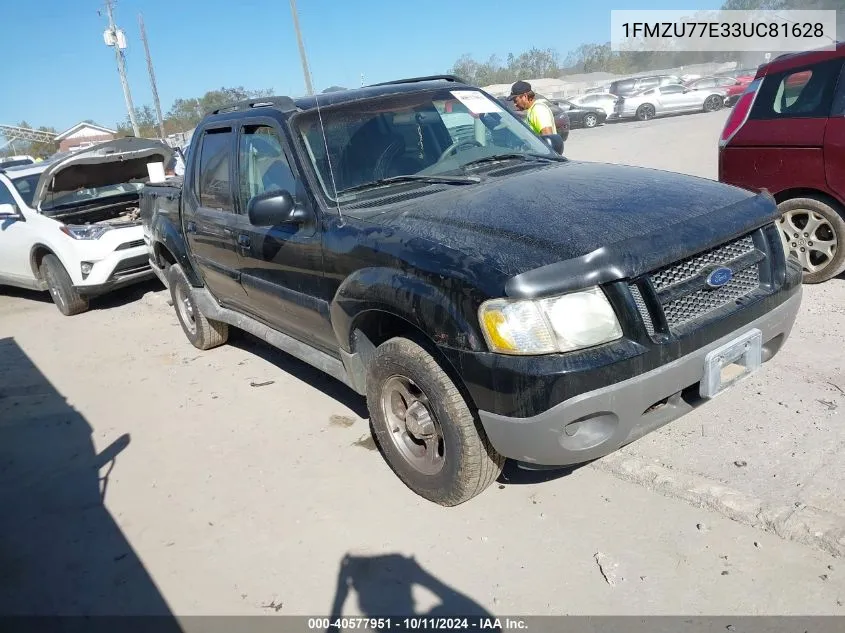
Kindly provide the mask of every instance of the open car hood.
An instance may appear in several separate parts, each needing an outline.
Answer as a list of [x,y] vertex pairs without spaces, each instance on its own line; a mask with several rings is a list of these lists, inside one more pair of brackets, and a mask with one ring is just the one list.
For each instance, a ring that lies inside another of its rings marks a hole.
[[33,207],[40,209],[43,201],[50,194],[73,191],[82,188],[94,188],[136,181],[148,181],[147,162],[163,162],[166,167],[175,154],[174,150],[160,141],[127,137],[99,144],[67,154],[49,165],[40,176],[33,198]]

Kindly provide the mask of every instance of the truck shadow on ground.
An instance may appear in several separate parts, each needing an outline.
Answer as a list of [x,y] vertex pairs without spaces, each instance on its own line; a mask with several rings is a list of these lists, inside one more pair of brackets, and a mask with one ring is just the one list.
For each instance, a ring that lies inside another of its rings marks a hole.
[[[90,310],[106,310],[136,302],[148,293],[160,291],[165,287],[156,279],[152,279],[112,291],[103,295],[90,299]],[[38,291],[6,286],[0,286],[0,295],[15,298],[49,304],[53,303],[52,297],[48,291]]]
[[[156,615],[155,630],[170,633],[181,631],[167,604],[139,558],[104,505],[110,478],[122,452],[131,444],[129,434],[118,437],[99,453],[94,446],[91,426],[50,383],[12,338],[0,338],[0,505],[4,510],[0,515],[0,616]],[[82,629],[95,630],[105,622],[92,620]]]
[[313,387],[347,407],[359,417],[365,420],[370,419],[365,398],[357,393],[340,381],[304,362],[276,348],[247,332],[234,328],[230,328],[230,336],[228,344],[258,357],[274,365],[282,371],[289,374]]
[[[342,404],[364,420],[370,420],[365,397],[358,394],[341,382],[306,363],[282,351],[275,348],[258,338],[242,330],[231,328],[229,344],[273,364],[282,371],[289,374],[313,387]],[[526,470],[517,466],[515,462],[508,460],[497,482],[501,485],[528,485],[548,482],[567,476],[587,464],[536,470]],[[367,447],[378,451],[384,457],[382,450],[375,439],[375,433],[371,423],[367,426],[373,438],[372,443],[367,443]]]
[[92,310],[105,310],[130,304],[139,300],[149,293],[162,291],[166,289],[158,279],[151,279],[128,286],[91,299],[90,306]]
[[[340,564],[334,597],[329,614],[330,623],[343,616],[344,608],[351,594],[356,594],[358,608],[364,617],[375,618],[392,617],[391,631],[406,630],[400,618],[411,617],[437,618],[441,617],[494,618],[484,607],[468,596],[445,584],[422,567],[414,558],[396,553],[372,556],[345,555]],[[429,609],[419,608],[412,591],[416,586],[434,597],[437,604]],[[407,630],[415,630],[422,627],[408,626]],[[341,630],[330,626],[327,631]]]
[[544,483],[556,480],[570,475],[590,462],[568,466],[546,468],[535,470],[529,470],[519,467],[515,461],[508,460],[505,465],[499,477],[496,481],[499,485],[528,485]]

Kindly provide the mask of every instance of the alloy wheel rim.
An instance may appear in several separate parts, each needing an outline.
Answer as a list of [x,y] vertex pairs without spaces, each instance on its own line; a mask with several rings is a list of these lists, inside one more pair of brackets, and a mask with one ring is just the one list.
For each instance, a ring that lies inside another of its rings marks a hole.
[[785,212],[778,221],[782,241],[786,250],[798,259],[805,271],[815,273],[822,270],[832,262],[838,249],[838,240],[832,225],[818,212],[805,209],[798,209]]
[[175,303],[183,322],[188,328],[192,334],[196,331],[195,309],[192,301],[189,295],[180,284],[176,286],[176,299]]
[[442,429],[433,412],[427,397],[411,379],[404,376],[393,375],[384,383],[381,395],[382,410],[391,442],[410,466],[422,474],[432,476],[440,472],[445,464],[445,446]]

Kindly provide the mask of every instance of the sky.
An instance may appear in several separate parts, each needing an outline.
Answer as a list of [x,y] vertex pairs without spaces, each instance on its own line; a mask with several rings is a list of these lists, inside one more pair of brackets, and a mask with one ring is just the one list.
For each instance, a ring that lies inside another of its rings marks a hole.
[[[562,58],[583,43],[603,43],[610,40],[610,10],[617,9],[711,9],[721,5],[721,0],[593,0],[585,3],[563,0],[527,4],[516,0],[297,0],[299,19],[315,91],[334,85],[353,87],[366,84],[413,76],[445,73],[463,53],[482,61],[496,54],[503,62],[510,51],[517,55],[533,47],[556,49]],[[154,103],[137,18],[143,13],[163,112],[178,98],[196,97],[219,87],[270,88],[276,94],[301,95],[306,93],[289,0],[116,0],[115,23],[127,33],[127,75],[135,108]],[[126,119],[127,112],[113,51],[102,41],[107,19],[103,0],[1,0],[0,29],[4,57],[0,68],[0,124],[15,125],[24,119],[33,126],[52,125],[60,131],[88,118],[109,128]]]

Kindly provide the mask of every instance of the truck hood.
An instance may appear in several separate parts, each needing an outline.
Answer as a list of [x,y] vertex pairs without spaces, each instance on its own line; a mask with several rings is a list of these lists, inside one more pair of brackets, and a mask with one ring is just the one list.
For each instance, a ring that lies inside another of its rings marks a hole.
[[162,142],[132,137],[128,137],[106,142],[61,156],[49,164],[42,173],[35,188],[32,206],[38,210],[49,195],[58,193],[75,191],[82,188],[98,188],[121,184],[148,180],[147,162],[163,162],[166,166],[176,152]]
[[489,175],[484,184],[456,187],[441,194],[425,196],[366,219],[407,235],[436,242],[496,268],[509,277],[548,267],[552,275],[565,274],[579,278],[559,281],[559,287],[599,283],[597,278],[581,279],[587,271],[594,276],[601,270],[602,281],[638,275],[732,239],[777,218],[776,204],[768,194],[757,194],[711,180],[645,168],[570,161],[506,176]]

